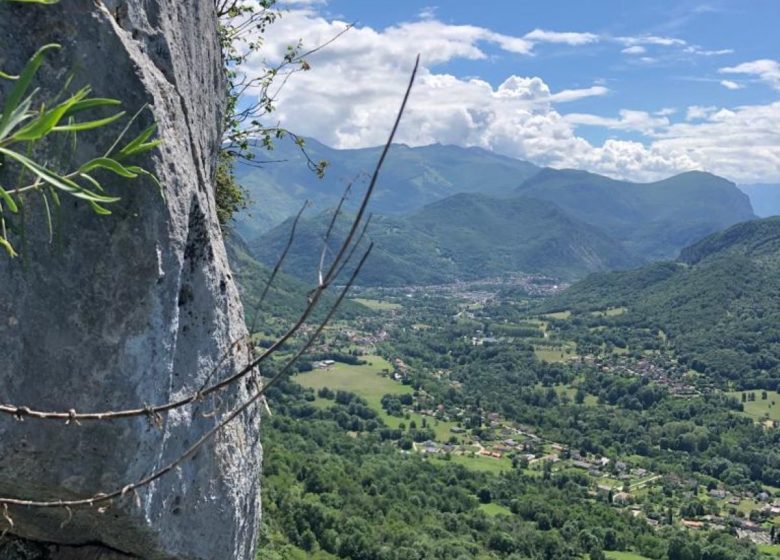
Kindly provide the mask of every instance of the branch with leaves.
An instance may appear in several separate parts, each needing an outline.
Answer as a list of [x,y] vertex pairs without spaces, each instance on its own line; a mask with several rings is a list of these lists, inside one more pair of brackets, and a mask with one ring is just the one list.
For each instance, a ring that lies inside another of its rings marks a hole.
[[159,146],[159,140],[151,140],[156,128],[153,124],[120,148],[120,143],[140,112],[136,113],[112,145],[104,154],[64,170],[50,162],[40,163],[32,154],[45,142],[55,135],[70,135],[73,139],[80,134],[102,128],[125,117],[125,111],[114,112],[108,116],[83,120],[77,118],[96,109],[107,108],[114,110],[121,104],[119,100],[92,96],[90,87],[83,87],[62,101],[55,99],[38,102],[39,89],[31,89],[32,82],[47,54],[60,48],[58,44],[50,44],[42,47],[32,56],[18,76],[0,72],[0,79],[13,82],[2,105],[0,116],[0,169],[7,178],[16,172],[15,186],[7,187],[0,184],[0,244],[12,258],[18,255],[10,236],[11,223],[9,214],[18,214],[28,196],[39,195],[44,203],[50,238],[52,234],[51,204],[61,205],[60,195],[70,196],[86,202],[97,215],[112,214],[106,206],[121,200],[116,196],[107,194],[97,172],[103,171],[127,179],[136,179],[144,175],[160,186],[154,175],[140,166],[127,163],[130,158],[147,152]]

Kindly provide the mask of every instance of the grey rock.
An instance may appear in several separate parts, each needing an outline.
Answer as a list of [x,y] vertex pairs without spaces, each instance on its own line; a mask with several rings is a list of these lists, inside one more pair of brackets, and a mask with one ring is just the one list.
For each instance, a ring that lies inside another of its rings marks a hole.
[[[246,335],[243,310],[230,273],[215,213],[212,179],[223,119],[224,84],[213,0],[66,0],[52,6],[0,3],[0,68],[15,73],[40,45],[57,41],[63,48],[46,59],[37,84],[43,92],[56,92],[72,70],[75,88],[89,83],[97,96],[119,98],[130,114],[149,104],[129,133],[135,134],[156,120],[163,146],[136,162],[160,177],[165,197],[149,182],[129,182],[106,177],[107,191],[122,197],[109,217],[98,217],[85,205],[64,196],[55,218],[55,236],[51,243],[39,197],[27,201],[23,259],[0,259],[0,402],[47,410],[114,410],[161,403],[196,392],[223,355],[231,353],[214,377],[226,376],[246,361],[245,351],[230,344]],[[41,509],[12,506],[13,535],[58,549],[41,558],[110,558],[118,555],[154,559],[253,560],[259,516],[259,412],[252,409],[180,467],[139,492],[111,503],[107,509]],[[0,416],[0,495],[34,500],[77,499],[120,488],[168,464],[248,394],[248,384],[164,416],[159,427],[145,417],[77,425]],[[79,162],[104,152],[122,128],[114,127],[81,136],[74,156]],[[0,174],[0,184],[7,186],[13,179]],[[0,532],[8,526],[0,516]]]

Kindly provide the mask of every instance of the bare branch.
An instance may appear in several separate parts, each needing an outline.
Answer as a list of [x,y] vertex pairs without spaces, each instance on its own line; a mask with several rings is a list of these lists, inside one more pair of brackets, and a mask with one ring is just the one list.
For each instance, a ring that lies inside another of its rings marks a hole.
[[[290,328],[258,357],[232,375],[202,390],[178,400],[155,406],[146,406],[116,411],[108,411],[84,413],[77,413],[72,407],[66,411],[46,411],[34,410],[29,407],[6,404],[0,406],[0,414],[10,415],[20,420],[27,418],[68,421],[72,423],[79,421],[92,421],[145,416],[154,417],[200,400],[205,397],[229,386],[249,374],[295,335],[313,312],[322,294],[342,268],[342,261],[353,240],[374,189],[381,168],[394,138],[409,97],[419,63],[418,56],[400,108],[387,142],[376,165],[369,185],[362,199],[358,213],[353,222],[348,235],[339,248],[335,258],[323,280],[310,294],[308,305]],[[239,342],[231,344],[231,349]]]
[[96,494],[89,498],[70,500],[62,500],[40,501],[11,498],[0,498],[0,503],[4,506],[7,516],[7,506],[12,505],[42,508],[62,508],[89,507],[127,495],[151,483],[172,471],[192,456],[217,433],[264,396],[270,388],[279,382],[319,336],[338,308],[355,280],[372,249],[372,245],[368,247],[355,271],[324,319],[303,346],[285,364],[283,368],[250,398],[232,411],[217,424],[206,432],[191,446],[177,458],[152,474],[135,482],[109,492]]

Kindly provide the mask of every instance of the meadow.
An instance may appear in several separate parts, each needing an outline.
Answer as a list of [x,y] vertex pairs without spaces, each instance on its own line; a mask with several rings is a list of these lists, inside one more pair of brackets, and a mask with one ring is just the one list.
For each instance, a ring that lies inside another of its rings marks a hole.
[[[376,355],[369,355],[362,357],[368,364],[360,365],[349,365],[337,362],[328,369],[318,369],[296,375],[294,380],[301,385],[316,391],[325,387],[335,391],[340,390],[354,393],[364,399],[368,404],[389,427],[396,428],[403,423],[408,427],[412,420],[419,427],[423,427],[423,421],[435,432],[437,441],[446,442],[452,435],[451,428],[455,426],[455,422],[446,422],[416,413],[409,413],[408,417],[391,416],[382,408],[381,399],[386,394],[412,394],[414,389],[381,374],[383,370],[393,371],[392,365],[383,358]],[[317,396],[315,406],[328,407],[332,401]]]

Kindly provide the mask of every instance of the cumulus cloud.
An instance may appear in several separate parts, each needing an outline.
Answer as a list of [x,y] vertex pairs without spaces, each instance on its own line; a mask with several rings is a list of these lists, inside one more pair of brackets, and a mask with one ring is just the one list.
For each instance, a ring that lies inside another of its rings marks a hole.
[[695,105],[687,108],[685,120],[690,121],[698,120],[707,118],[718,109],[714,106],[703,106]]
[[[505,35],[478,26],[446,24],[432,19],[399,24],[382,30],[359,26],[309,59],[312,70],[295,74],[286,85],[272,117],[284,126],[335,147],[348,148],[381,145],[393,120],[416,53],[423,52],[422,65],[397,140],[412,146],[438,143],[476,146],[543,165],[580,168],[632,180],[652,180],[690,169],[707,169],[744,182],[779,181],[780,105],[744,107],[730,111],[689,107],[686,116],[691,122],[671,123],[672,108],[663,108],[653,113],[626,109],[609,116],[565,113],[565,103],[611,93],[602,85],[555,91],[539,76],[512,75],[496,86],[478,78],[462,78],[436,69],[438,65],[457,59],[488,60],[487,45],[521,56],[532,56],[534,44],[546,39],[564,43],[592,40],[579,35],[537,30],[522,36]],[[257,55],[242,68],[249,74],[260,71],[267,62],[281,59],[287,46],[302,38],[306,46],[320,45],[344,29],[346,22],[325,19],[313,10],[292,10],[271,27],[265,37],[264,59]],[[585,125],[598,126],[620,133],[629,132],[647,137],[645,142],[611,138],[596,146],[578,134],[577,128]],[[642,37],[643,44],[678,44],[672,39],[659,37]]]
[[751,75],[768,84],[775,89],[780,90],[780,62],[768,59],[761,59],[753,61],[742,63],[736,66],[721,68],[718,72],[728,74],[738,74]]

